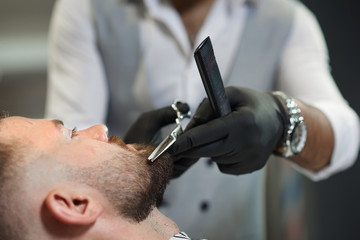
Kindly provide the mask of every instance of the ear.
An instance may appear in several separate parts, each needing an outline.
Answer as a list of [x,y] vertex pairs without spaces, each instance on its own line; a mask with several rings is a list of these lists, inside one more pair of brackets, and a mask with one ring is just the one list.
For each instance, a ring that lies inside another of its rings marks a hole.
[[54,216],[58,220],[66,224],[77,225],[89,225],[94,223],[103,211],[102,205],[98,202],[85,194],[72,191],[73,190],[63,188],[51,191],[46,198],[45,204],[49,210],[50,214]]

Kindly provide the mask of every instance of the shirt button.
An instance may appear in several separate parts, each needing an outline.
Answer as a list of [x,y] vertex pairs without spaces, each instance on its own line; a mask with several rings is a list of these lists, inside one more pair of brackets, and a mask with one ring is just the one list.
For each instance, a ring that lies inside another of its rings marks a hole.
[[214,163],[210,157],[208,160],[207,158],[206,164],[208,167],[212,167]]
[[209,210],[210,206],[209,202],[207,201],[203,201],[202,203],[201,201],[200,208],[201,212],[207,212]]

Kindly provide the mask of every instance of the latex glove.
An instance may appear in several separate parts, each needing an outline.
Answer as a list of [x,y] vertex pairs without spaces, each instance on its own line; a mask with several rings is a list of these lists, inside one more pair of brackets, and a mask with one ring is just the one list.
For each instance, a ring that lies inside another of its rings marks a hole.
[[211,157],[217,164],[219,168],[223,173],[234,174],[242,174],[249,173],[262,168],[271,154],[275,149],[284,134],[285,126],[286,113],[280,101],[273,95],[244,88],[236,87],[229,87],[225,89],[232,109],[231,113],[224,117],[216,118],[207,99],[202,102],[184,132],[177,140],[170,151],[176,157],[174,175],[178,176],[191,166],[200,157]]
[[[161,128],[169,124],[175,123],[175,120],[177,116],[176,113],[171,106],[163,108],[146,112],[141,114],[130,127],[123,138],[124,142],[128,144],[134,143],[145,144],[154,144],[152,141],[159,132]],[[189,108],[188,104],[184,103],[180,103],[177,107],[182,112],[188,112]]]

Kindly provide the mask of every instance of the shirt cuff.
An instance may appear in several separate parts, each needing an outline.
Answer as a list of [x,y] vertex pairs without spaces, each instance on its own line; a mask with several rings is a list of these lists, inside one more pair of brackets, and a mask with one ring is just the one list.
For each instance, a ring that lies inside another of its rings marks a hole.
[[296,164],[291,162],[292,166],[298,171],[305,175],[314,181],[317,181],[325,179],[336,173],[351,167],[355,162],[359,153],[360,129],[360,123],[358,115],[347,105],[326,101],[328,102],[318,102],[312,103],[312,105],[322,111],[329,120],[334,132],[335,142],[334,148],[330,162],[330,164],[319,171],[316,172],[305,169]]

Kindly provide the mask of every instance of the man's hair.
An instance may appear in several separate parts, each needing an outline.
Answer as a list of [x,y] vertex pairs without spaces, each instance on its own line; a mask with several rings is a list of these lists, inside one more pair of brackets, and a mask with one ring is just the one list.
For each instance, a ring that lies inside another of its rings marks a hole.
[[31,228],[31,222],[28,220],[32,217],[24,213],[24,206],[20,205],[22,198],[24,195],[24,182],[26,167],[25,160],[31,158],[39,157],[35,152],[30,150],[26,141],[21,141],[17,138],[4,138],[2,128],[2,120],[10,116],[8,112],[0,109],[0,239],[2,240],[25,239],[29,232],[29,228]]
[[[25,224],[21,216],[15,212],[17,211],[12,204],[14,197],[20,197],[17,195],[19,188],[18,184],[20,181],[20,175],[17,166],[20,162],[19,163],[21,154],[16,146],[20,145],[14,142],[8,143],[3,143],[1,136],[1,125],[0,126],[0,240],[15,239],[21,239],[23,234],[25,233]],[[8,112],[0,110],[0,125],[1,120],[9,116]]]
[[[5,212],[6,208],[5,204],[7,200],[5,199],[7,195],[4,190],[4,187],[6,183],[7,177],[8,174],[9,176],[9,172],[5,171],[6,167],[10,161],[11,160],[9,160],[12,154],[13,150],[10,146],[0,141],[0,235],[0,239],[11,239],[8,237],[9,233],[7,214]],[[2,121],[1,120],[8,116],[7,112],[0,110],[0,122]],[[1,141],[1,127],[0,129],[0,139]]]
[[4,144],[0,142],[0,239],[7,239],[9,238],[5,238],[5,234],[8,235],[6,232],[8,227],[6,226],[8,221],[6,220],[4,210],[6,209],[4,205],[5,196],[6,196],[4,192],[2,187],[5,183],[4,169],[8,161],[8,159],[10,154],[7,148]]

